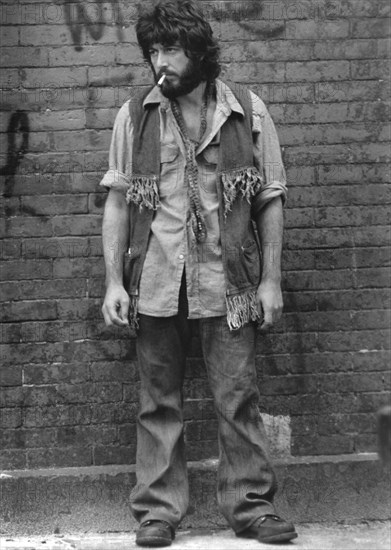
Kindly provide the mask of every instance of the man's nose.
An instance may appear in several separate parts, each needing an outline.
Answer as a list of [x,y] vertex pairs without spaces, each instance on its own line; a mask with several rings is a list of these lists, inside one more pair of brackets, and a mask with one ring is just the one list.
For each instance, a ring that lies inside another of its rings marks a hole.
[[168,62],[167,55],[163,52],[158,52],[156,63],[157,69],[160,70],[165,68],[168,66]]

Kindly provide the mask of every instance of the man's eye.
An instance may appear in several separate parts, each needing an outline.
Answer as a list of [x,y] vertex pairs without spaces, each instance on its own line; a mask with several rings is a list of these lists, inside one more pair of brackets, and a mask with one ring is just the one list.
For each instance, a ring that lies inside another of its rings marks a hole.
[[155,55],[156,55],[157,51],[156,53],[156,50],[149,50],[149,54],[151,57]]

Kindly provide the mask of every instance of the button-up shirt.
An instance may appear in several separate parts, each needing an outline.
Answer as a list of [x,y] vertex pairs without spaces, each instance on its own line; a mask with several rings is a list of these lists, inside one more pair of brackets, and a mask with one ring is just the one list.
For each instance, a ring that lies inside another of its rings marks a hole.
[[[207,240],[203,243],[197,243],[191,227],[189,197],[185,179],[186,153],[183,141],[168,100],[161,93],[159,87],[154,87],[144,100],[144,104],[159,102],[161,157],[159,188],[160,204],[153,219],[148,247],[140,281],[138,311],[142,314],[165,317],[175,315],[178,311],[178,298],[183,272],[185,267],[187,292],[190,319],[226,315],[225,292],[225,282],[222,259],[219,223],[216,168],[217,166],[221,127],[233,111],[243,114],[243,109],[232,92],[226,84],[216,79],[216,106],[211,127],[206,133],[196,149],[200,198],[207,231]],[[250,91],[252,104],[254,165],[263,176],[264,184],[256,202],[258,211],[271,199],[280,195],[285,201],[286,191],[285,173],[281,157],[279,142],[273,122],[262,100]],[[128,101],[121,107],[114,124],[109,157],[109,168],[100,184],[125,193],[129,187],[132,165],[133,126],[130,118]]]

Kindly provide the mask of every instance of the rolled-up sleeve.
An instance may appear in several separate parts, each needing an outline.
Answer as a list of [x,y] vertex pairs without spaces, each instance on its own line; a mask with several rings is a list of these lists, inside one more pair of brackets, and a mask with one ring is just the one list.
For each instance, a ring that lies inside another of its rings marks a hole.
[[253,110],[253,138],[254,164],[261,174],[263,179],[263,183],[260,190],[254,198],[252,208],[253,215],[256,215],[269,201],[280,195],[283,202],[285,204],[287,193],[285,168],[283,164],[278,136],[272,119],[263,101],[251,91],[251,95]]
[[120,109],[116,117],[113,128],[109,156],[109,168],[100,182],[100,185],[108,189],[114,189],[121,192],[125,195],[129,187],[132,170],[133,125],[130,118],[129,109],[129,100]]

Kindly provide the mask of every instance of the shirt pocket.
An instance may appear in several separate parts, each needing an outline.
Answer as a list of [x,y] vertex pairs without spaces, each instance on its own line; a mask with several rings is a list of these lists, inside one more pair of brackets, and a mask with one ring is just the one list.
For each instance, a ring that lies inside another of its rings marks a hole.
[[200,185],[206,193],[211,193],[216,194],[217,191],[216,186],[216,175],[219,153],[219,144],[214,145],[211,144],[200,154],[198,162],[199,172],[199,177]]
[[159,191],[160,197],[164,197],[174,193],[178,190],[179,183],[184,179],[180,177],[180,173],[183,172],[183,167],[181,161],[180,149],[177,145],[173,143],[163,144],[161,146],[160,173]]

